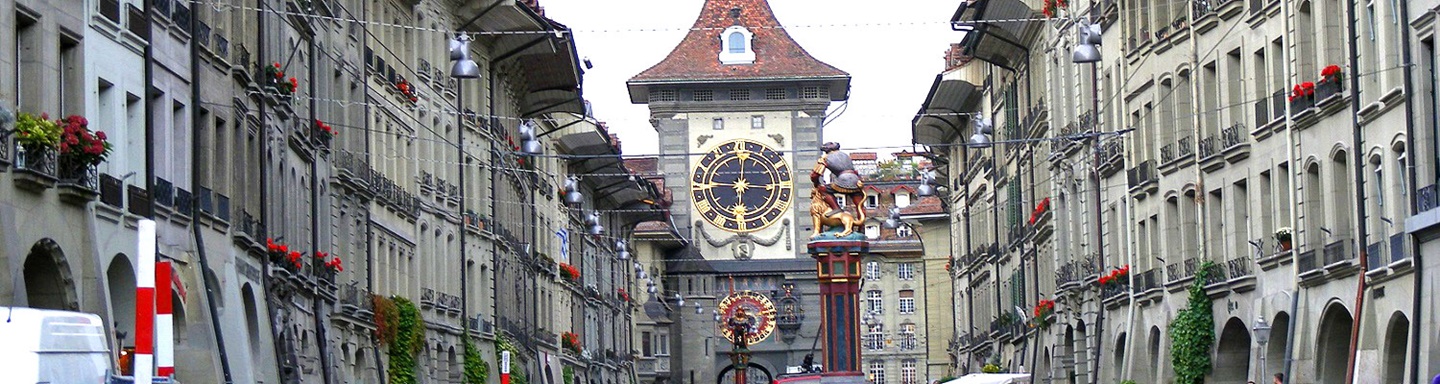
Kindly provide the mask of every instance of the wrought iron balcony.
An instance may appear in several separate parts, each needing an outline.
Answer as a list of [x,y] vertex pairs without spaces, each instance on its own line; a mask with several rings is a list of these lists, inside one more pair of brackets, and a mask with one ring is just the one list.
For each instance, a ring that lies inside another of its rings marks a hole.
[[1431,184],[1417,189],[1415,194],[1419,212],[1426,212],[1434,209],[1440,206],[1440,187],[1435,184]]
[[1316,252],[1313,248],[1299,254],[1297,258],[1297,265],[1300,273],[1304,273],[1316,270],[1319,266],[1316,257]]
[[1231,278],[1239,278],[1253,275],[1252,266],[1253,262],[1249,256],[1242,256],[1238,257],[1232,258],[1226,262],[1226,265]]
[[1182,159],[1187,158],[1194,155],[1193,137],[1186,136],[1178,140],[1177,149],[1178,157]]
[[1272,119],[1270,108],[1270,102],[1268,97],[1262,97],[1261,99],[1254,102],[1255,118],[1254,123],[1256,128],[1266,126]]
[[1222,130],[1223,145],[1226,150],[1248,143],[1248,132],[1242,123],[1237,122],[1233,125]]
[[1213,136],[1203,138],[1199,142],[1199,154],[1202,159],[1211,157],[1218,154],[1217,139]]
[[1354,258],[1351,248],[1349,239],[1342,239],[1326,244],[1323,250],[1324,265],[1330,265]]
[[1160,153],[1161,163],[1170,163],[1176,159],[1175,143],[1167,143],[1160,148]]
[[14,166],[17,171],[30,173],[54,179],[57,175],[57,153],[53,148],[41,147],[27,148],[23,146],[17,145],[16,150],[16,158]]

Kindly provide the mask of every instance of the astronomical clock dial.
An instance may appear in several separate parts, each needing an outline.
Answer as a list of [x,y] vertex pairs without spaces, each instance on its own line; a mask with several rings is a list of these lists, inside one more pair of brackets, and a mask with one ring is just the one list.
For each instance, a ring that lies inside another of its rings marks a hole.
[[792,174],[783,156],[778,152],[759,142],[743,139],[720,143],[697,161],[691,177],[692,187],[692,202],[700,217],[715,227],[732,232],[749,232],[763,229],[777,222],[788,213],[794,194]]
[[720,301],[718,307],[722,320],[720,329],[722,336],[733,342],[736,336],[731,329],[723,324],[724,320],[733,318],[738,309],[743,308],[748,316],[754,318],[754,323],[746,337],[746,345],[753,345],[768,338],[773,332],[776,326],[776,313],[775,306],[769,298],[762,294],[752,291],[741,291],[730,294]]

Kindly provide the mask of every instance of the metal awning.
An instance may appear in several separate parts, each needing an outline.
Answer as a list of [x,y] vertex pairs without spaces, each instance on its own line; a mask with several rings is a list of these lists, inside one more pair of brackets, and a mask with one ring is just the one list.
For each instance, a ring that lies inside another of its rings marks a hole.
[[1013,71],[1028,53],[1028,45],[1038,36],[1043,24],[1040,20],[1043,16],[1019,0],[968,0],[961,3],[951,20],[953,30],[967,32],[961,42],[966,54],[1000,67]]
[[958,70],[937,75],[928,95],[916,116],[912,121],[912,141],[917,144],[933,146],[953,144],[963,131],[963,127],[969,120],[967,113],[975,112],[982,95],[980,91],[974,84],[958,78]]
[[550,115],[558,127],[557,136],[558,150],[567,155],[576,156],[569,159],[573,171],[580,175],[589,175],[582,178],[582,182],[592,187],[597,206],[623,211],[618,214],[624,223],[631,224],[663,218],[664,209],[659,206],[659,191],[649,182],[642,178],[634,177],[625,166],[619,152],[614,146],[607,132],[594,121],[577,114],[561,113]]
[[504,33],[481,33],[475,41],[486,46],[491,53],[489,69],[493,75],[497,67],[513,59],[524,71],[519,74],[523,79],[519,105],[522,117],[532,117],[556,112],[584,113],[584,104],[581,92],[582,75],[572,33],[568,27],[538,14],[522,3],[515,0],[478,1],[473,19],[468,25],[477,26],[480,32],[506,32]]

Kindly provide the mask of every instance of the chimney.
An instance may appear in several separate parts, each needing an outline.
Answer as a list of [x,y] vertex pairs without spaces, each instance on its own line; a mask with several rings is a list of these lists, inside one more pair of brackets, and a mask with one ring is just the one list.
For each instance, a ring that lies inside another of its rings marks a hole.
[[622,148],[621,139],[620,141],[619,136],[610,132],[609,137],[613,145],[617,152],[623,153]]
[[970,60],[970,57],[965,54],[963,46],[958,43],[952,43],[945,53],[945,70],[948,71],[962,66]]

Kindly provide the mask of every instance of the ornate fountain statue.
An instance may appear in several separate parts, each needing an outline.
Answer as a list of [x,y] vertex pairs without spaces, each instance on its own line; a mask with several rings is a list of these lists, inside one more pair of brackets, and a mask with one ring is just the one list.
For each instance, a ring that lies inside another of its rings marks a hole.
[[[814,230],[811,239],[819,237],[826,227],[839,230],[835,233],[835,238],[844,238],[854,234],[866,219],[865,212],[857,205],[864,197],[862,190],[863,183],[849,155],[840,151],[839,143],[829,142],[821,145],[822,154],[812,169],[810,178],[814,186],[811,197],[811,213]],[[846,196],[855,208],[854,215],[841,207],[836,198],[836,194]],[[821,179],[827,169],[832,175],[829,183],[822,183]]]

